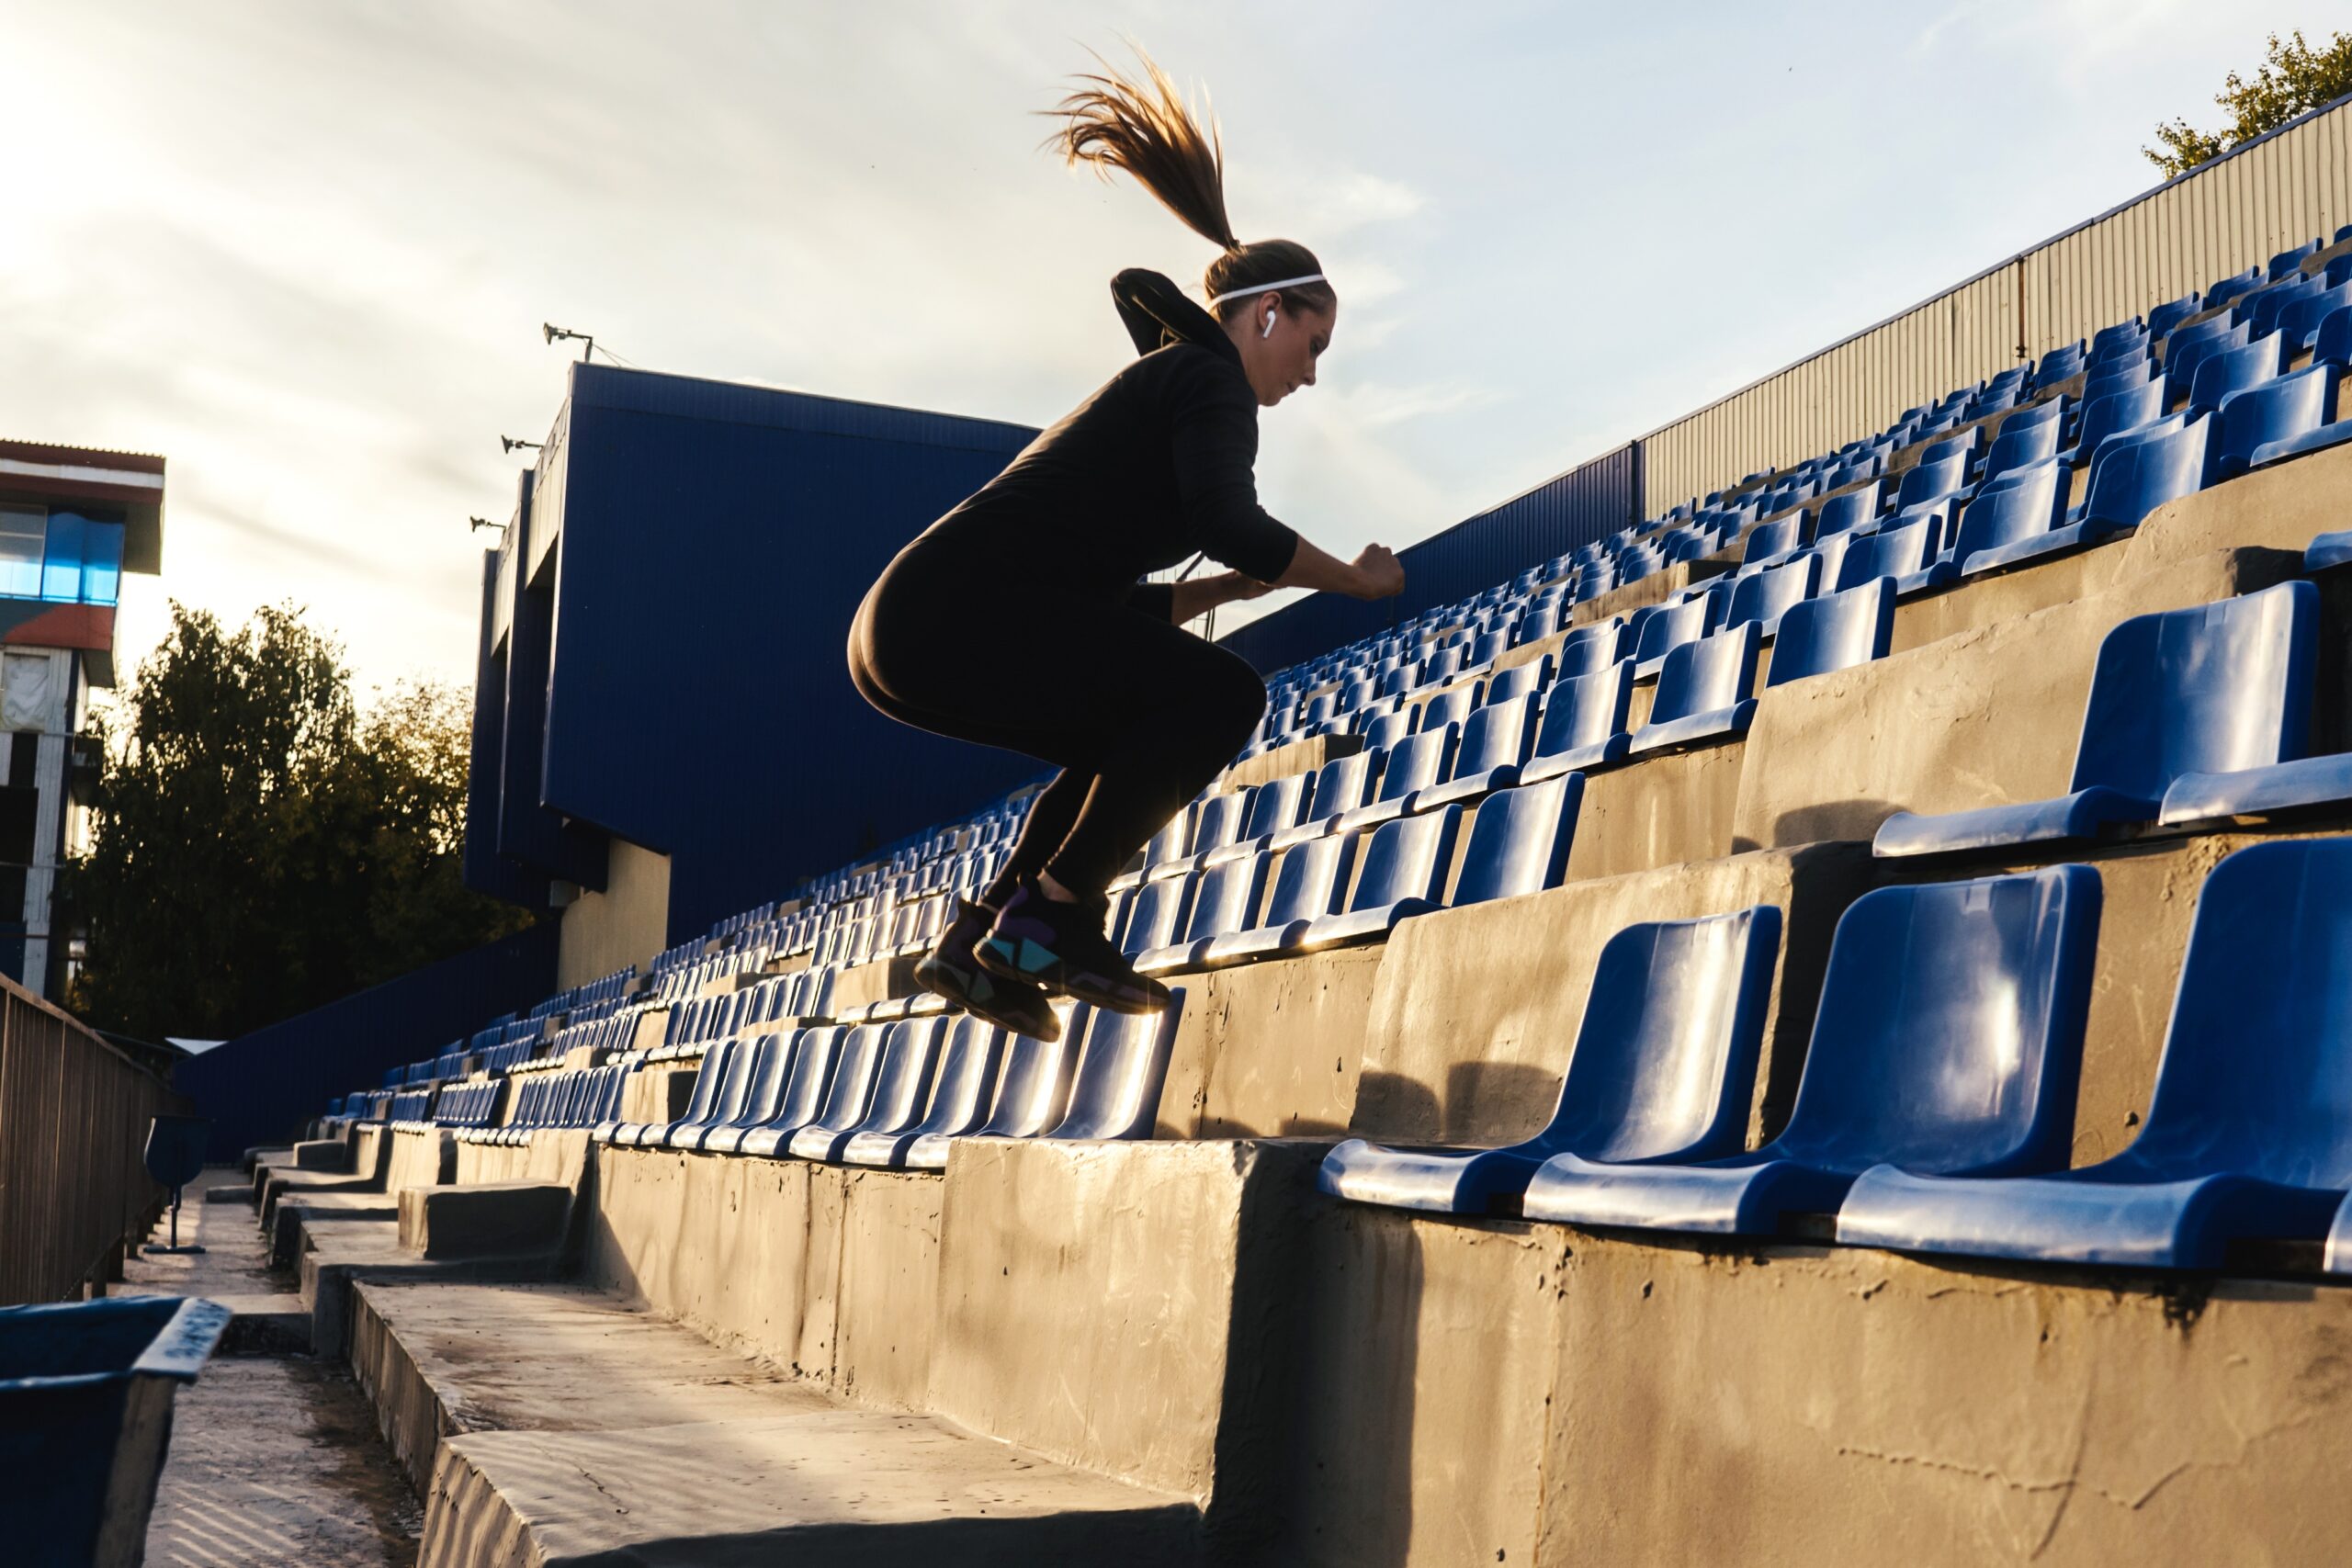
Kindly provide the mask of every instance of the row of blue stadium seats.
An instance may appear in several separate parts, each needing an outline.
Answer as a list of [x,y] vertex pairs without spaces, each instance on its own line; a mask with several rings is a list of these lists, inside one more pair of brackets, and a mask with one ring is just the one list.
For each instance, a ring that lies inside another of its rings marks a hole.
[[[598,1067],[551,1070],[524,1074],[510,1081],[514,1106],[503,1125],[457,1122],[460,1141],[496,1145],[527,1143],[534,1133],[543,1129],[577,1129],[590,1127],[617,1113],[630,1066],[617,1062]],[[442,1090],[445,1097],[470,1086]],[[441,1125],[453,1125],[447,1118],[435,1116]]]
[[2204,882],[2146,1122],[2124,1153],[2088,1168],[2067,1169],[2103,890],[2097,870],[2079,863],[1954,884],[1883,888],[1862,896],[1838,922],[1803,1074],[1786,1127],[1760,1148],[1742,1149],[1781,923],[1776,908],[1628,927],[1603,947],[1553,1120],[1533,1140],[1498,1150],[1391,1147],[1352,1139],[1329,1154],[1319,1179],[1326,1192],[1358,1201],[1441,1213],[1502,1213],[1588,1225],[1753,1235],[1781,1235],[1802,1214],[1833,1214],[1839,1242],[1908,1250],[2086,1264],[2213,1269],[2240,1240],[2331,1241],[2324,1266],[2352,1271],[2352,839],[2258,844],[2227,857]]
[[594,1135],[609,1145],[916,1168],[943,1168],[950,1142],[964,1136],[1066,1139],[1148,1139],[1153,1131],[1185,993],[1179,987],[1169,1006],[1155,1014],[1125,1015],[1075,1006],[1057,1043],[1013,1035],[968,1015],[813,1027],[722,1040],[706,1052],[685,1114],[667,1123],[605,1121]]

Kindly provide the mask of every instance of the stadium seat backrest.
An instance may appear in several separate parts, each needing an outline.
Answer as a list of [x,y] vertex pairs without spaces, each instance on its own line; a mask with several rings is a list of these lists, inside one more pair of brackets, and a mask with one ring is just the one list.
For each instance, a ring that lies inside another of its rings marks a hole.
[[1259,925],[1275,927],[1338,912],[1346,893],[1356,849],[1357,834],[1329,834],[1294,846],[1283,854]]
[[1232,844],[1238,838],[1250,804],[1250,791],[1244,789],[1213,795],[1202,803],[1195,820],[1188,852],[1197,855]]
[[848,1029],[837,1049],[833,1071],[820,1111],[810,1124],[835,1133],[845,1133],[861,1123],[872,1100],[877,1070],[894,1024],[860,1024]]
[[1136,890],[1120,941],[1122,951],[1130,956],[1171,944],[1183,924],[1199,875],[1198,872],[1148,882]]
[[2286,310],[2301,300],[2325,291],[2326,284],[2322,277],[2298,278],[2276,283],[2240,301],[2234,316],[2251,325],[2253,337],[2257,340],[2276,332]]
[[1634,670],[1632,660],[1621,660],[1589,674],[1556,681],[1548,695],[1534,750],[1537,756],[1602,743],[1611,735],[1624,732],[1628,717]]
[[1820,557],[1809,553],[1780,567],[1769,569],[1740,578],[1733,589],[1725,625],[1734,626],[1753,622],[1770,630],[1790,608],[1816,593],[1820,585]]
[[2352,364],[2352,306],[2330,311],[2321,320],[2314,340],[2313,362],[2328,364],[2341,367]]
[[960,1135],[975,1130],[987,1120],[1006,1050],[1004,1031],[967,1013],[957,1017],[946,1027],[933,1089],[920,1122],[907,1129],[912,1134]]
[[1669,652],[1660,671],[1649,722],[1657,723],[1734,706],[1747,698],[1752,691],[1761,637],[1761,628],[1750,622],[1680,646]]
[[1291,774],[1256,786],[1251,793],[1250,803],[1238,838],[1252,840],[1297,823],[1303,816],[1307,798],[1309,774]]
[[745,1093],[733,1112],[718,1119],[724,1124],[749,1126],[761,1124],[774,1115],[789,1080],[791,1066],[799,1045],[798,1032],[780,1032],[758,1037]]
[[[1816,511],[1815,531],[1816,537],[1847,530],[1867,524],[1879,512],[1882,482],[1874,479],[1858,489],[1824,500]],[[1795,548],[1797,541],[1792,538],[1782,549]],[[1758,558],[1752,547],[1748,558]]]
[[2060,447],[2064,422],[2054,416],[2020,427],[2012,421],[1988,451],[1982,478],[1987,483],[2006,473],[2055,457]]
[[1418,789],[1426,788],[1447,778],[1461,733],[1461,726],[1451,721],[1433,728],[1425,716],[1424,728],[1387,753],[1375,799],[1383,801],[1397,799]]
[[1547,652],[1532,661],[1513,666],[1498,672],[1487,682],[1480,705],[1480,711],[1507,704],[1527,696],[1538,694],[1550,684],[1555,660]]
[[1495,793],[1480,803],[1474,815],[1451,903],[1459,907],[1542,891],[1561,884],[1571,848],[1585,781],[1580,773],[1568,774]]
[[989,1116],[977,1135],[1028,1138],[1039,1136],[1060,1122],[1067,1112],[1071,1084],[1091,1009],[1081,1002],[1069,1008],[1059,1040],[1047,1042],[1025,1034],[1009,1039]]
[[2352,305],[2352,280],[2335,287],[2323,288],[2295,300],[2280,314],[2278,330],[2284,340],[2286,352],[2294,353],[2312,348],[2321,325],[2327,316],[2336,310]]
[[1789,1124],[1770,1147],[1774,1154],[1806,1164],[1851,1171],[1883,1161],[1929,1175],[2005,1175],[2054,1168],[2066,1163],[2101,906],[2099,875],[2086,865],[2061,866],[1966,882],[1880,888],[1856,900],[1838,921],[1812,1038]]
[[1466,721],[1483,694],[1484,682],[1475,682],[1458,686],[1430,699],[1421,705],[1416,734],[1424,734],[1440,729],[1449,724],[1458,726]]
[[1885,657],[1891,646],[1895,601],[1894,578],[1883,577],[1829,594],[1820,595],[1792,607],[1780,623],[1766,682],[1767,689],[1809,676],[1826,673]]
[[1555,690],[1561,682],[1605,670],[1627,657],[1630,637],[1626,623],[1614,617],[1571,634],[1559,649],[1558,665],[1554,682]]
[[1250,929],[1265,884],[1270,856],[1265,851],[1211,865],[1201,874],[1190,912],[1178,941],[1184,944]]
[[1458,750],[1447,778],[1476,776],[1501,767],[1516,767],[1524,762],[1533,740],[1540,697],[1532,692],[1524,695],[1499,703],[1488,703],[1475,711],[1462,731]]
[[849,1032],[841,1025],[809,1027],[798,1033],[788,1076],[776,1105],[763,1124],[785,1129],[796,1129],[813,1120],[820,1113],[830,1088],[842,1037]]
[[2161,1173],[2225,1171],[2295,1186],[2340,1189],[2352,1184],[2352,838],[2337,838],[2255,844],[2225,858],[2208,877],[2200,890],[2147,1121],[2126,1154]]
[[1862,537],[1849,547],[1840,564],[1835,589],[1841,592],[1884,577],[1905,577],[1921,571],[1936,556],[1939,528],[1937,521],[1932,517]]
[[[685,1124],[707,1122],[740,1050],[737,1042],[724,1041],[711,1044],[706,1051],[698,1068],[687,1108],[680,1120]],[[532,1086],[545,1093],[546,1079],[535,1077]]]
[[2315,363],[2307,368],[2233,395],[2219,410],[2213,464],[2216,478],[2225,478],[2245,470],[2257,446],[2312,432],[2335,420],[2339,373],[2335,366]]
[[2309,581],[2296,581],[2216,603],[2127,619],[2107,634],[2096,662],[2071,788],[2108,787],[2147,800],[2159,800],[2175,778],[2188,773],[2225,773],[2301,758],[2307,743],[2318,625],[2318,590]]
[[1420,710],[1416,707],[1407,707],[1396,711],[1384,714],[1371,720],[1359,733],[1367,750],[1387,751],[1408,738]]
[[1804,542],[1803,532],[1804,517],[1799,514],[1756,525],[1747,536],[1742,557],[1744,562],[1758,562],[1793,551]]
[[[2167,402],[2179,400],[2189,390],[2195,375],[2206,359],[2216,354],[2246,346],[2252,340],[2252,326],[2247,322],[2221,326],[2217,317],[2214,322],[2201,323],[2199,328],[2187,329],[2168,345],[2165,359],[2165,394]],[[2219,330],[2207,331],[2200,328],[2219,326]]]
[[1315,773],[1310,802],[1300,820],[1324,818],[1363,805],[1370,798],[1372,786],[1385,753],[1379,750],[1367,750],[1326,763]]
[[1451,869],[1461,814],[1459,806],[1448,805],[1438,810],[1426,812],[1381,824],[1362,852],[1362,866],[1345,907],[1351,911],[1375,909],[1406,900],[1439,901]]
[[1640,662],[1665,656],[1672,649],[1695,641],[1713,631],[1720,621],[1724,604],[1721,595],[1702,592],[1658,607],[1641,622],[1634,656]]
[[2149,338],[2161,338],[2168,334],[2178,322],[2198,312],[2203,306],[2201,295],[2192,293],[2153,308],[2146,315],[2146,332]]
[[2210,354],[2203,358],[2195,371],[2188,410],[2191,415],[2214,411],[2228,395],[2276,379],[2284,367],[2285,339],[2275,333],[2240,347]]
[[1967,454],[1956,452],[1935,461],[1922,461],[1905,472],[1898,493],[1897,509],[1936,501],[1959,491],[1966,482]]
[[1688,919],[1640,923],[1622,929],[1604,944],[1594,969],[1583,1015],[1546,1141],[1589,1158],[1609,1161],[1703,1158],[1737,1152],[1743,1141],[1780,948],[1781,910],[1758,905],[1737,912]]
[[1088,1018],[1067,1114],[1047,1136],[1056,1139],[1139,1139],[1151,1137],[1186,992],[1172,987],[1170,1002],[1157,1013],[1124,1014],[1095,1009]]
[[2122,525],[2135,525],[2160,504],[2200,491],[2210,479],[2209,439],[2215,422],[2208,416],[2190,420],[2181,426],[2114,446],[2094,465],[2090,488],[2084,510],[2085,517]]
[[1148,867],[1182,855],[1190,832],[1195,804],[1186,803],[1146,845],[1143,853],[1145,865]]
[[934,1016],[906,1019],[891,1025],[875,1073],[875,1084],[865,1113],[858,1124],[864,1130],[879,1133],[902,1133],[921,1121],[927,1105],[937,1067],[945,1019]]

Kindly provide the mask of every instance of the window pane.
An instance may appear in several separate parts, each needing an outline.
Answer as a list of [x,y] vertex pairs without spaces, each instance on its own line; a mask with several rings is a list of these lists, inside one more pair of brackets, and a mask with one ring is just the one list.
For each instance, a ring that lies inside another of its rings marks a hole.
[[85,520],[76,513],[57,511],[48,517],[47,548],[41,574],[40,598],[76,602],[80,595],[81,558]]
[[0,596],[38,597],[46,527],[45,509],[0,506]]
[[118,602],[124,530],[122,524],[91,521],[85,526],[85,534],[81,599],[85,603],[111,605]]

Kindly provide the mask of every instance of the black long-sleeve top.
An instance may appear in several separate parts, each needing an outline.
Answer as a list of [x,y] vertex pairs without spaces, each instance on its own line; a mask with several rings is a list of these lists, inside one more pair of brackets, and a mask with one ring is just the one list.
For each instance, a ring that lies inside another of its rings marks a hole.
[[1262,582],[1278,579],[1291,565],[1298,536],[1258,504],[1254,481],[1258,407],[1235,345],[1216,320],[1156,272],[1130,268],[1113,279],[1114,299],[1140,355],[1067,416],[1042,433],[997,477],[933,525],[912,548],[979,549],[997,566],[1012,566],[1065,591],[1119,600],[1167,618],[1173,605],[1170,585],[1138,582],[1146,572],[1176,565],[1199,551]]

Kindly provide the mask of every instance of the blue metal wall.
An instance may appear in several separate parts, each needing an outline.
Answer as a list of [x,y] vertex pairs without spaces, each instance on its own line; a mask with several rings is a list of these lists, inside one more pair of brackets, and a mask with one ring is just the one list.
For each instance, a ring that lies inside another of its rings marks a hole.
[[1473,593],[1578,545],[1598,539],[1636,519],[1641,486],[1641,451],[1630,443],[1399,552],[1407,578],[1406,592],[1394,600],[1368,604],[1329,593],[1313,594],[1248,624],[1217,640],[1265,674],[1377,631],[1407,615]]
[[320,1113],[331,1098],[379,1084],[385,1068],[424,1058],[505,1012],[526,1010],[556,990],[557,925],[550,921],[228,1042],[176,1067],[175,1086],[196,1101],[198,1113],[214,1119],[209,1159],[234,1160],[245,1147],[285,1141],[298,1134],[304,1120]]
[[[671,856],[670,940],[676,941],[889,840],[971,807],[1037,772],[1037,762],[929,736],[882,718],[855,694],[843,656],[850,621],[865,591],[898,548],[993,475],[1035,435],[1028,427],[581,364],[515,542],[495,812],[484,788],[469,818],[469,844],[492,821],[502,860],[593,886],[603,874],[538,834],[551,822],[617,836]],[[493,605],[485,611],[484,667],[493,662]],[[486,875],[471,885],[512,897]],[[478,720],[489,722],[490,700],[478,695]]]

